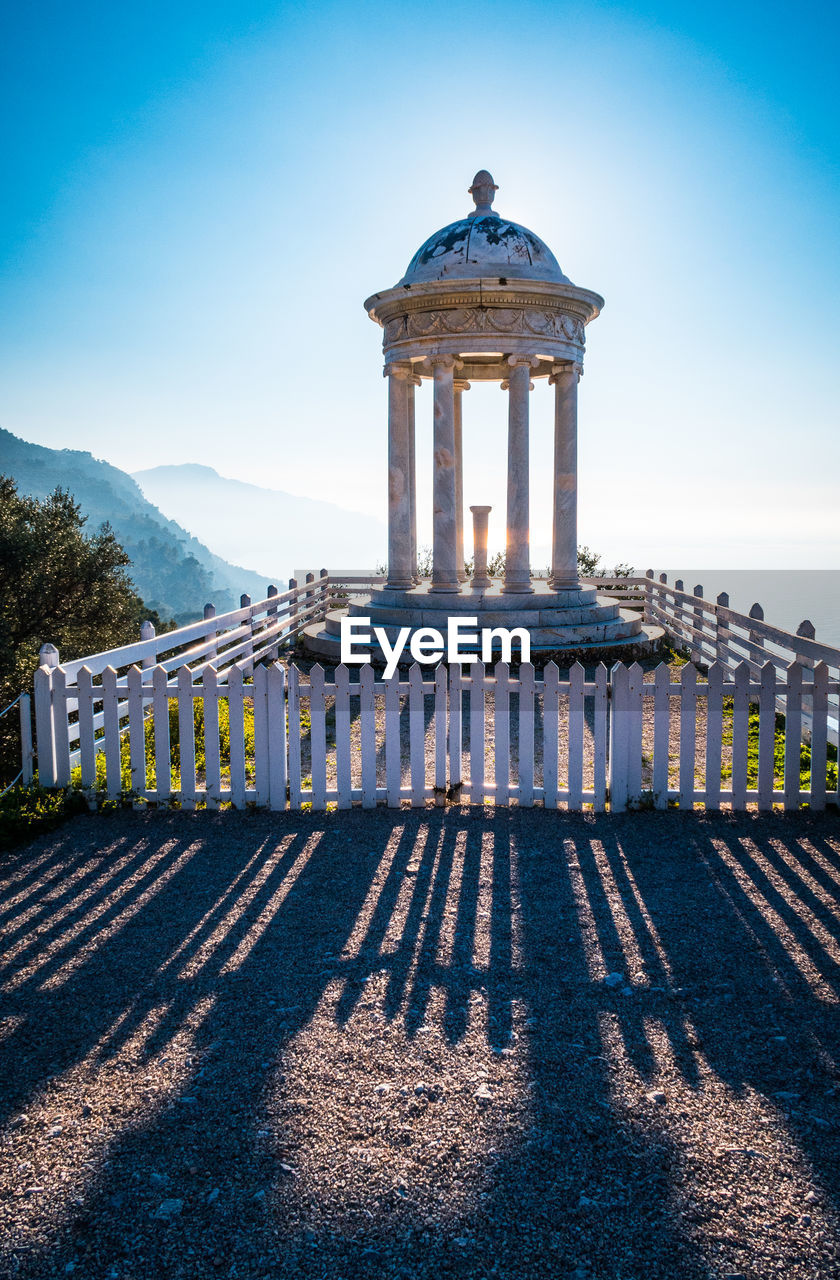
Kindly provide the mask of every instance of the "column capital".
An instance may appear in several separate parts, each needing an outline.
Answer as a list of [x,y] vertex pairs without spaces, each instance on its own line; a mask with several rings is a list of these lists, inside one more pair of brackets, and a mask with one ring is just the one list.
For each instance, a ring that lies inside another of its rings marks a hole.
[[462,392],[470,390],[471,386],[470,382],[464,379],[456,378],[454,381],[454,387],[457,392]]
[[412,367],[410,361],[395,361],[386,363],[383,369],[383,377],[395,377],[401,380],[411,379],[412,375]]
[[460,370],[463,366],[463,362],[453,355],[449,353],[440,353],[427,356],[423,361],[424,365],[433,370],[439,366],[445,369]]
[[537,368],[539,364],[538,358],[532,355],[512,354],[507,357],[506,363],[513,367],[520,365],[527,365],[532,368]]
[[549,377],[549,384],[556,384],[563,376],[574,374],[578,381],[583,375],[583,365],[578,362],[570,362],[563,364],[553,365],[551,373]]
[[[510,381],[506,379],[500,383],[500,389],[503,391],[508,391],[510,388]],[[528,386],[528,390],[532,392],[535,388],[535,384],[531,381],[529,381]]]

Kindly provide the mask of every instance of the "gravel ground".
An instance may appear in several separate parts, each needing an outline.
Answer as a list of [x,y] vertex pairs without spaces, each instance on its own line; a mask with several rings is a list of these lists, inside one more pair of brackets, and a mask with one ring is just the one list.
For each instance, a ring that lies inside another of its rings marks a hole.
[[532,810],[431,809],[318,815],[229,813],[85,816],[10,858],[0,870],[2,1111],[0,1269],[14,1277],[321,1277],[686,1278],[839,1277],[840,825],[835,817],[677,814],[571,815]]

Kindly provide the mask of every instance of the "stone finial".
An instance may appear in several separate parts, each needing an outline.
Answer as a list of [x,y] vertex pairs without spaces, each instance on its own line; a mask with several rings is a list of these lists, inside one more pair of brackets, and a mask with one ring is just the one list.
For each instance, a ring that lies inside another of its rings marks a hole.
[[473,198],[476,208],[474,212],[470,213],[468,217],[496,217],[500,216],[491,208],[495,193],[499,188],[494,182],[492,175],[486,170],[479,170],[474,177],[472,185],[468,189]]

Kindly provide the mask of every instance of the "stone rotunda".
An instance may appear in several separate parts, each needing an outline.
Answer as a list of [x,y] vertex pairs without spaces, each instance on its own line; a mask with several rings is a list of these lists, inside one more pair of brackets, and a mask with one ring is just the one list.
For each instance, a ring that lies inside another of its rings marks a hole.
[[[367,617],[393,640],[401,627],[435,627],[445,632],[449,616],[477,616],[479,627],[527,627],[534,657],[589,661],[640,656],[656,649],[663,632],[579,581],[577,566],[577,401],[584,356],[585,326],[601,312],[603,298],[570,282],[547,245],[530,230],[499,215],[492,207],[497,187],[488,171],[480,170],[469,189],[476,209],[432,235],[416,252],[399,284],[366,300],[367,314],[382,327],[388,395],[388,572],[386,584],[306,629],[303,640],[311,653],[338,661],[341,613]],[[498,381],[508,397],[506,564],[504,580],[491,581],[486,573],[488,507],[472,506],[475,569],[470,581],[465,570],[463,486],[463,396],[475,381]],[[529,544],[529,400],[537,379],[554,387],[555,417],[552,556],[549,581],[532,581]],[[415,388],[424,377],[433,381],[433,568],[431,580],[420,580],[417,570],[415,455]]]

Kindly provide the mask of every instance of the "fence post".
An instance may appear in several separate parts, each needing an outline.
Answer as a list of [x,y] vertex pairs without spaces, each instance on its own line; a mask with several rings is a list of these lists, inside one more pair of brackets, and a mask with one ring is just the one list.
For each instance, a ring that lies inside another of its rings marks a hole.
[[[715,656],[717,661],[724,662],[728,665],[728,656],[725,652],[728,633],[728,628],[721,618],[719,612],[715,614]],[[716,598],[716,603],[719,608],[729,608],[729,594],[721,591]]]
[[[246,647],[242,656],[243,660],[253,658],[253,617],[249,615],[247,622],[250,632],[250,638],[246,643]],[[243,593],[240,597],[240,608],[250,608],[251,604],[251,598],[249,594]],[[252,669],[254,663],[250,662],[250,668]]]
[[[765,646],[764,637],[757,631],[751,630],[749,633],[749,639],[752,644],[763,650]],[[763,609],[759,603],[754,603],[749,612],[749,617],[757,621],[764,621],[764,613]],[[750,660],[761,666],[760,657],[751,655]]]
[[54,787],[56,783],[56,766],[54,728],[52,710],[52,682],[53,672],[59,665],[59,651],[53,644],[44,644],[39,651],[39,667],[35,674],[34,683],[34,692],[37,752],[39,784],[45,787]]
[[322,612],[319,620],[323,620],[328,612],[329,600],[329,580],[326,568],[320,568],[319,584],[321,591],[321,598]]
[[614,813],[625,812],[627,807],[627,764],[628,698],[629,675],[627,667],[621,663],[615,663],[610,672],[609,695],[610,716],[609,729],[609,757],[608,766],[610,811]]
[[[796,632],[796,636],[810,640],[815,640],[815,630],[814,626],[810,620],[806,619],[801,622],[798,627]],[[807,657],[806,655],[797,653],[794,659],[803,667],[813,670],[816,664],[814,659]]]
[[[693,611],[693,624],[695,629],[702,637],[704,626],[704,612],[702,606],[695,604]],[[705,662],[705,657],[702,645],[702,639],[696,636],[692,639],[697,659],[701,662]],[[702,584],[696,584],[693,589],[693,594],[696,599],[703,600],[703,588]]]
[[[150,620],[146,620],[141,623],[140,632],[140,638],[142,642],[154,639],[156,635],[155,627]],[[142,670],[150,669],[154,667],[156,662],[156,655],[152,654],[141,659],[140,665]]]
[[646,580],[644,591],[643,623],[649,624],[653,622],[652,607],[654,570],[648,569],[645,574]]
[[22,782],[24,786],[31,784],[33,777],[33,756],[34,758],[31,713],[31,701],[29,693],[22,693],[20,700],[20,719]]
[[[688,643],[684,632],[685,622],[685,606],[683,602],[675,600],[674,605],[675,630],[684,646]],[[684,592],[684,583],[682,579],[676,579],[674,586],[675,592]]]
[[[278,649],[281,642],[286,643],[290,638],[295,628],[296,622],[296,617],[299,606],[299,597],[296,595],[294,599],[289,602],[289,614],[283,635],[278,640]],[[292,577],[288,579],[288,588],[289,592],[296,592],[299,584],[296,578]]]
[[[276,619],[278,614],[278,607],[275,605],[267,607],[266,614],[266,626],[271,627]],[[279,636],[277,640],[268,650],[267,657],[269,661],[277,660],[279,653]],[[278,595],[278,588],[273,584],[269,584],[267,588],[267,598],[272,599]]]

